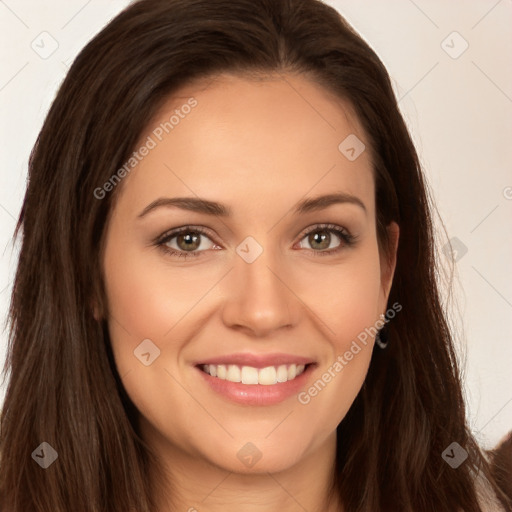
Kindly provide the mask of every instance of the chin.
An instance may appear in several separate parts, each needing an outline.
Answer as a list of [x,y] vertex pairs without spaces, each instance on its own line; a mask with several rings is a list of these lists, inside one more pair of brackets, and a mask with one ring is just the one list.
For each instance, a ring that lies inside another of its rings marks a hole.
[[271,442],[267,439],[259,439],[256,435],[252,441],[231,440],[221,449],[217,443],[217,452],[205,454],[205,458],[212,464],[221,468],[226,471],[242,474],[252,475],[274,473],[285,471],[298,463],[305,456],[304,449],[307,441],[295,438],[294,443],[284,440],[276,439]]

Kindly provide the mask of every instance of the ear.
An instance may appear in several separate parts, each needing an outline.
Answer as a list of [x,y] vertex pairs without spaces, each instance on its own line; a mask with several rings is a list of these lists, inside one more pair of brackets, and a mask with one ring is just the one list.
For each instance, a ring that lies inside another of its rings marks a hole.
[[389,242],[387,251],[385,250],[381,252],[380,257],[381,281],[381,297],[382,301],[380,310],[385,311],[392,284],[396,265],[399,236],[399,227],[396,222],[392,222],[386,227],[388,234]]
[[90,308],[91,308],[94,319],[98,322],[102,319],[102,315],[100,311],[100,308],[96,300],[91,300]]

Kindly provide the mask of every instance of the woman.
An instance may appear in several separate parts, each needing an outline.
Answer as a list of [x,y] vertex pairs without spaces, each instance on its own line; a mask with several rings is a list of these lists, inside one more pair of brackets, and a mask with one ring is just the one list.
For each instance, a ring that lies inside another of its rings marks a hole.
[[462,511],[511,510],[511,502],[467,428],[455,353],[438,293],[429,202],[417,156],[396,103],[387,73],[377,56],[333,9],[315,0],[186,0],[141,0],[128,7],[88,44],[75,61],[52,106],[30,159],[29,182],[16,233],[22,229],[23,239],[11,304],[10,380],[2,413],[0,497],[1,510],[70,511],[258,510],[361,511]]

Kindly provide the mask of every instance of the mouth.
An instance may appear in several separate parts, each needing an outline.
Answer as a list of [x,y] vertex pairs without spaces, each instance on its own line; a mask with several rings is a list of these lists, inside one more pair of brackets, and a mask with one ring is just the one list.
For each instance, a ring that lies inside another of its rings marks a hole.
[[235,383],[241,383],[247,385],[258,385],[269,386],[281,383],[292,381],[301,375],[310,364],[284,364],[277,366],[268,366],[261,368],[250,366],[241,366],[233,364],[205,364],[199,365],[199,369],[214,378],[224,380]]
[[268,406],[278,404],[294,396],[307,385],[317,364],[313,359],[287,354],[245,354],[228,355],[201,361],[194,365],[206,386],[205,390],[213,391],[216,395],[231,402],[251,406]]

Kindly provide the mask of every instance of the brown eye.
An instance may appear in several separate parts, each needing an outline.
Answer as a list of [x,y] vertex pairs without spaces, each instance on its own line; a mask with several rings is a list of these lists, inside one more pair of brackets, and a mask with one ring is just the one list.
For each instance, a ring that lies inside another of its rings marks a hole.
[[331,240],[331,233],[327,230],[316,230],[308,235],[308,241],[310,245],[313,249],[323,250],[329,248]]
[[200,228],[192,227],[183,227],[170,231],[155,242],[157,246],[162,248],[165,252],[174,256],[186,257],[191,256],[199,256],[204,252],[215,247],[215,244],[207,233]]
[[309,249],[312,254],[325,256],[335,254],[354,245],[358,237],[353,235],[344,228],[333,224],[327,224],[325,225],[318,225],[312,228],[302,234],[302,238],[300,242],[300,248]]
[[192,251],[198,249],[201,243],[201,234],[194,232],[190,231],[185,233],[179,234],[176,238],[176,242],[179,249],[186,251]]

